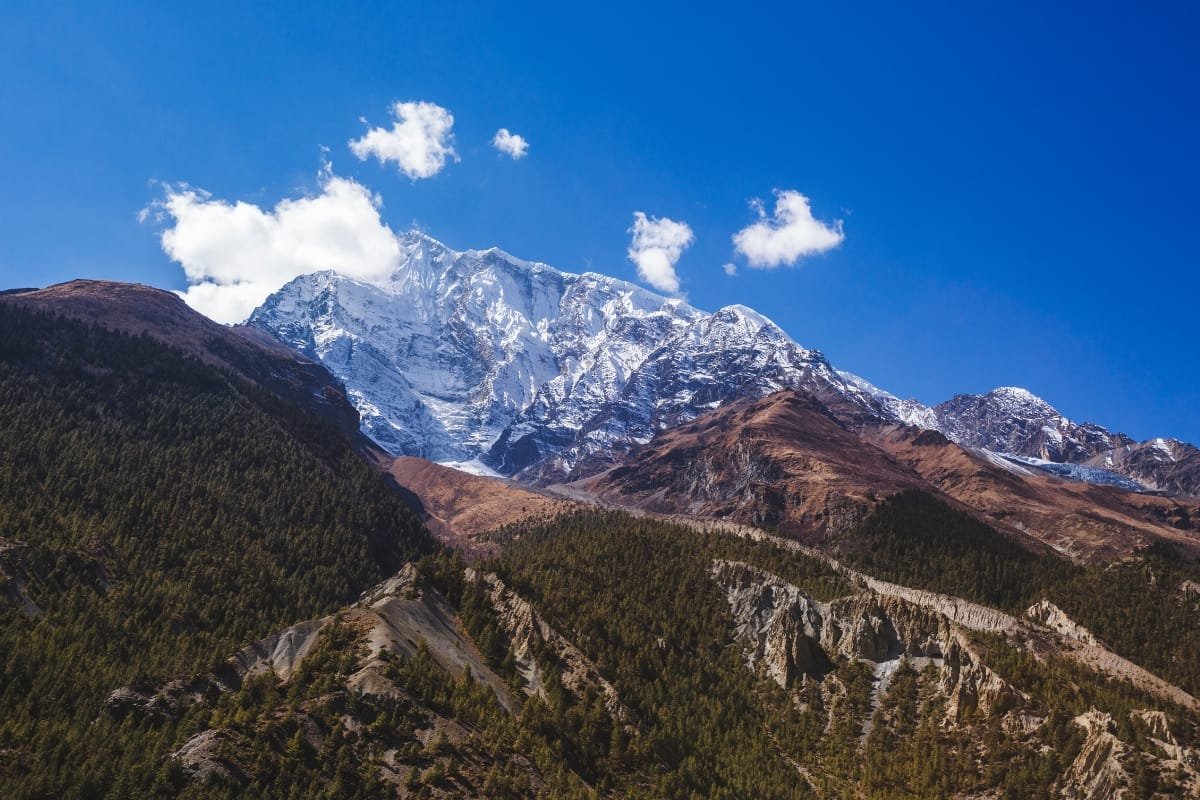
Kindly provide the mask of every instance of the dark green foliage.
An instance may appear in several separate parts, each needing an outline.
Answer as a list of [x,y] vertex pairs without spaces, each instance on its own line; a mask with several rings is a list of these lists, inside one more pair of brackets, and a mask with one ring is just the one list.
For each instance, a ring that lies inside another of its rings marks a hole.
[[[1082,742],[1072,716],[1095,706],[1114,715],[1121,740],[1150,752],[1133,709],[1164,708],[1181,742],[1197,742],[1196,719],[1122,684],[1106,681],[1069,662],[1028,657],[997,637],[978,637],[988,664],[1029,696],[1030,710],[1047,718],[1031,741],[1017,741],[993,717],[947,726],[936,674],[902,669],[881,697],[868,667],[841,659],[825,679],[784,690],[747,669],[724,595],[709,576],[713,559],[747,560],[825,601],[857,590],[822,562],[769,544],[612,513],[581,513],[501,531],[504,552],[488,565],[596,663],[634,713],[628,725],[613,719],[600,692],[569,692],[556,678],[564,669],[549,646],[533,646],[547,689],[510,717],[472,676],[447,674],[423,646],[412,659],[387,661],[385,672],[404,694],[360,696],[345,687],[363,652],[355,627],[338,621],[287,684],[268,674],[186,706],[178,717],[111,713],[103,700],[116,687],[203,671],[249,641],[340,607],[412,557],[452,601],[487,662],[518,689],[522,679],[482,584],[464,579],[460,557],[434,548],[393,492],[359,460],[335,427],[263,390],[176,353],[158,342],[0,306],[0,539],[25,545],[0,549],[0,566],[13,577],[0,590],[0,796],[19,798],[361,798],[389,796],[379,768],[385,761],[412,769],[404,781],[414,797],[481,786],[488,797],[772,798],[821,797],[1046,797]],[[1200,691],[1197,597],[1179,589],[1200,572],[1170,552],[1152,552],[1140,561],[1084,569],[1025,549],[982,523],[921,493],[904,493],[836,543],[841,557],[873,575],[1017,611],[1047,596],[1118,650],[1183,687]],[[202,730],[220,735],[216,751],[235,774],[194,783],[168,755]],[[1134,796],[1174,790],[1142,755],[1130,761]],[[22,587],[45,614],[31,619],[12,601]],[[417,737],[450,719],[463,738]]]
[[360,461],[334,426],[274,396],[185,356],[148,337],[133,337],[0,304],[0,538],[26,542],[21,561],[32,566],[29,591],[46,616],[30,620],[9,602],[0,609],[0,792],[7,797],[125,796],[130,786],[155,786],[165,749],[173,744],[174,731],[131,719],[118,722],[101,709],[108,692],[122,685],[204,669],[252,639],[337,607],[433,545],[396,496]]
[[1200,584],[1200,568],[1166,549],[1154,549],[1138,561],[1122,562],[1077,571],[1071,581],[1047,587],[1046,595],[1071,616],[1083,624],[1115,650],[1167,680],[1200,697],[1200,595],[1183,588],[1185,580]]
[[611,681],[637,716],[639,734],[628,741],[614,742],[614,728],[597,713],[582,713],[593,722],[572,725],[553,719],[559,705],[571,708],[570,700],[550,701],[551,725],[566,730],[571,747],[564,754],[582,773],[596,775],[607,784],[621,786],[621,796],[667,798],[783,798],[811,796],[772,740],[758,682],[745,666],[741,646],[732,640],[732,622],[725,597],[708,575],[713,558],[740,558],[812,583],[816,589],[848,588],[825,565],[798,555],[721,534],[702,534],[680,527],[620,514],[591,513],[565,516],[550,525],[515,531],[496,568],[513,589],[533,602],[559,630],[584,650]]
[[914,587],[934,590],[1010,611],[1021,612],[1044,594],[1045,588],[1068,579],[1074,572],[1070,564],[1061,558],[1033,552],[965,512],[953,508],[927,493],[911,490],[893,496],[860,525],[834,543],[838,553],[855,566],[876,577]]
[[[805,791],[791,764],[805,767],[818,797],[939,798],[998,792],[1005,798],[1048,798],[1082,743],[1081,731],[1070,720],[1093,707],[1113,714],[1122,740],[1153,753],[1140,737],[1131,710],[1166,709],[1180,742],[1197,743],[1196,717],[1121,682],[1109,680],[1061,658],[1039,661],[1000,637],[979,637],[983,660],[1029,697],[1027,711],[1046,718],[1045,725],[1026,737],[1005,729],[999,716],[968,716],[949,727],[937,672],[902,668],[872,713],[873,678],[867,666],[840,660],[822,685],[809,681],[787,693],[746,671],[741,646],[731,639],[732,622],[725,599],[707,575],[713,557],[751,562],[827,599],[853,590],[820,563],[785,550],[614,513],[594,513],[563,517],[549,525],[514,531],[496,569],[595,661],[639,717],[639,736],[625,746],[622,758],[574,763],[581,774],[597,774],[624,796],[685,797],[784,796]],[[920,496],[888,518],[888,531],[928,560],[910,552],[888,577],[996,602],[1000,578],[973,579],[955,573],[975,563],[995,576],[1021,575],[1034,585],[1008,597],[1008,607],[1020,608],[1057,580],[1081,579],[1092,573],[1019,549],[989,529],[925,504]],[[591,753],[585,738],[550,714],[549,727],[574,744],[574,752]],[[866,719],[874,719],[868,735],[863,734]],[[1142,779],[1158,780],[1148,767]]]

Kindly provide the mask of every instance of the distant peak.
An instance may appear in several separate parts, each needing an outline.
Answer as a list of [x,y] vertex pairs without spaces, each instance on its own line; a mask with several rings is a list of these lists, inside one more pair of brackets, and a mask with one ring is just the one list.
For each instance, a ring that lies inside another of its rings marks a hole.
[[454,256],[461,254],[439,240],[417,229],[411,229],[398,237],[403,249],[413,252],[429,254],[445,253]]
[[1023,400],[1044,402],[1042,399],[1023,387],[1009,386],[1002,386],[989,391],[988,395],[1010,397]]
[[445,245],[438,240],[426,233],[418,229],[414,228],[402,233],[400,237],[404,242],[422,242],[435,244],[444,247]]
[[1036,409],[1041,413],[1053,415],[1060,413],[1049,402],[1022,387],[1004,386],[991,390],[985,397],[1008,405],[1022,407],[1028,409]]

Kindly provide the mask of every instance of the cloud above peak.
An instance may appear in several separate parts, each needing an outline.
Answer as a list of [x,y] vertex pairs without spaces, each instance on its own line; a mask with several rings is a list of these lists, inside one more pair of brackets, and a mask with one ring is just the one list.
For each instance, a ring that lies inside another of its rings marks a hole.
[[449,161],[458,161],[458,155],[454,147],[453,125],[454,117],[448,110],[434,103],[423,101],[396,102],[392,107],[393,123],[390,129],[379,127],[371,128],[362,137],[348,141],[349,148],[355,156],[364,161],[373,156],[383,164],[394,163],[401,172],[413,180],[430,178],[439,173]]
[[633,235],[627,257],[636,264],[639,277],[654,288],[667,293],[677,293],[680,285],[675,266],[684,251],[694,240],[694,233],[687,223],[666,218],[648,217],[644,212],[638,211],[634,213],[634,225],[627,231]]
[[518,160],[527,154],[529,147],[528,141],[521,135],[512,133],[506,128],[500,128],[496,133],[491,142],[492,146],[498,151],[509,156],[514,160]]
[[827,251],[838,246],[845,239],[840,220],[827,225],[814,217],[807,197],[796,190],[775,190],[776,201],[772,215],[768,217],[761,201],[755,200],[752,204],[760,218],[732,236],[736,251],[744,256],[751,267],[770,269],[785,265],[792,266],[802,257]]
[[363,281],[381,280],[389,276],[399,262],[400,246],[396,236],[379,215],[380,199],[356,181],[336,176],[327,165],[320,173],[320,193],[282,201],[269,209],[241,201],[231,202],[213,198],[208,192],[185,185],[166,186],[164,197],[147,208],[141,216],[144,221],[153,219],[166,225],[159,236],[162,250],[182,267],[189,286],[180,296],[192,307],[220,323],[241,322],[274,291],[296,276],[329,269]]

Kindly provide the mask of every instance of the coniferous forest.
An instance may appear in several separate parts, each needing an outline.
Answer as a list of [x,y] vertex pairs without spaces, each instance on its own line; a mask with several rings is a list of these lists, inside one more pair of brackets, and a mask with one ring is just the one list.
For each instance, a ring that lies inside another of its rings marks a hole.
[[[1125,756],[1129,798],[1187,797],[1190,777],[1162,749],[1200,746],[1197,711],[1002,634],[972,633],[962,643],[1004,690],[995,704],[950,690],[936,659],[904,661],[885,680],[867,662],[829,651],[819,669],[796,667],[781,684],[749,650],[713,565],[738,563],[797,588],[826,612],[865,590],[828,562],[775,544],[609,510],[578,511],[494,530],[495,554],[473,565],[435,543],[392,486],[364,462],[337,426],[256,384],[183,355],[162,342],[0,304],[0,794],[16,798],[372,798],[381,797],[600,798],[1046,798],[1062,796],[1094,742],[1076,720],[1102,714]],[[884,580],[961,597],[1016,615],[1040,599],[1050,600],[1120,653],[1189,691],[1199,691],[1195,598],[1175,588],[1200,574],[1181,554],[1161,547],[1127,563],[1087,567],[1029,550],[971,516],[919,491],[898,494],[829,545],[841,561]],[[375,667],[385,688],[353,682],[371,652],[358,598],[410,562],[421,578],[397,597],[432,608],[444,597],[463,633],[505,689],[468,669],[448,670],[443,655],[419,637],[409,657],[383,651]],[[268,669],[228,685],[213,679],[238,649],[289,626],[327,615],[331,621],[287,680]],[[212,768],[198,776],[178,754],[204,741]],[[528,604],[531,627],[519,634],[512,598]],[[120,691],[156,700],[132,705],[111,702]]]
[[247,642],[299,620],[334,610],[433,545],[419,524],[328,422],[157,342],[0,304],[0,528],[6,576],[0,595],[27,594],[39,611],[31,616],[9,601],[0,605],[0,778],[7,796],[38,797],[138,796],[163,766],[161,731],[109,718],[102,710],[106,696],[117,687],[207,668]]

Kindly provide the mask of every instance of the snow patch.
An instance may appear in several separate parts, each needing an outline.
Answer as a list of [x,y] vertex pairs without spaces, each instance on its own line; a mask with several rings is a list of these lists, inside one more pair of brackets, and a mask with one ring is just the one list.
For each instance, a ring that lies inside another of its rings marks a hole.
[[503,476],[477,459],[473,459],[465,461],[450,461],[438,462],[441,466],[445,466],[471,475],[494,478],[503,478]]
[[1100,485],[1106,485],[1137,492],[1147,491],[1145,486],[1125,476],[1107,469],[1076,464],[1056,462],[1030,457],[1011,454],[999,454],[1005,459],[1018,463],[1031,466],[1055,476],[1069,480]]

